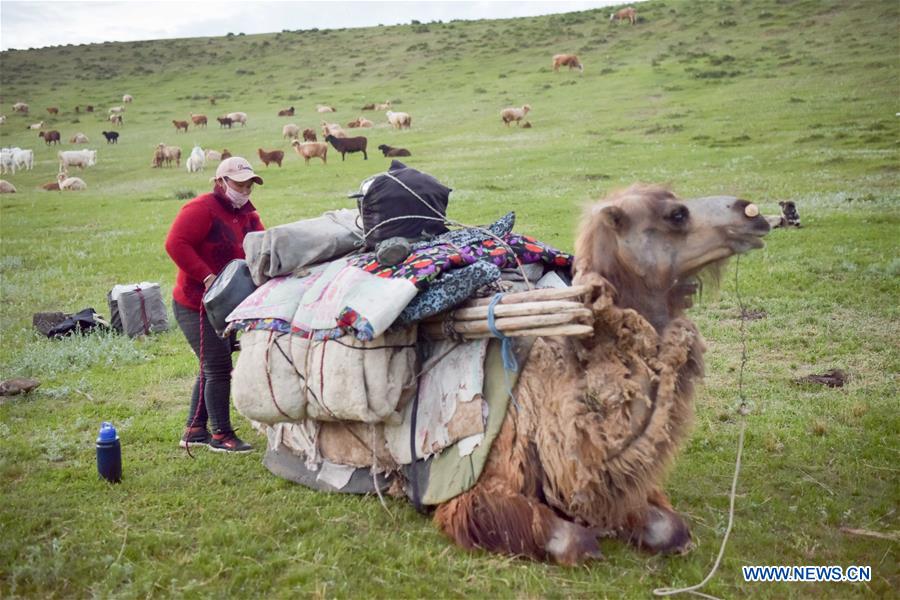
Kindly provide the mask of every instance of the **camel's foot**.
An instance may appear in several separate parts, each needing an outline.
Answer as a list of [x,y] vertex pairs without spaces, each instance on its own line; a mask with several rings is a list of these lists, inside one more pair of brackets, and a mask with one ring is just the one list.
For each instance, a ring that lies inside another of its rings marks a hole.
[[693,545],[688,525],[680,515],[671,509],[650,504],[644,517],[642,526],[624,529],[621,535],[628,542],[644,550],[657,554],[684,554],[691,550]]

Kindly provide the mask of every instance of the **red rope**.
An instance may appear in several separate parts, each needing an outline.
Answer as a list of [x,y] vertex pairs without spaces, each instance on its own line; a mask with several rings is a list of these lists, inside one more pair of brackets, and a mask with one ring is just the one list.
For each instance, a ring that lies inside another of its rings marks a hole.
[[274,330],[270,330],[269,336],[267,342],[265,354],[265,369],[268,386],[273,404],[280,414],[290,420],[294,420],[289,415],[282,410],[276,400],[269,366],[270,364],[270,352]]

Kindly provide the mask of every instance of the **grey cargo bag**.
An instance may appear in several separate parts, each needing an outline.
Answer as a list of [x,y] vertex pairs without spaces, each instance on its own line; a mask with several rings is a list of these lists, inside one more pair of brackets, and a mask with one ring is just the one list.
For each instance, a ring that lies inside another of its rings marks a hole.
[[155,283],[151,284],[142,283],[130,289],[119,292],[115,301],[122,332],[132,338],[142,335],[165,331],[169,328],[166,306],[163,301],[159,285]]

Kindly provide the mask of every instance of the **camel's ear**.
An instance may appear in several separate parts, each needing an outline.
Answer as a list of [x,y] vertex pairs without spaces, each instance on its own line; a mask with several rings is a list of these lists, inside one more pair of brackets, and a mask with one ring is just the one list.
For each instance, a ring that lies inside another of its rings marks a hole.
[[606,225],[618,232],[624,230],[628,223],[628,218],[626,213],[620,208],[616,206],[606,206],[600,212],[601,218]]

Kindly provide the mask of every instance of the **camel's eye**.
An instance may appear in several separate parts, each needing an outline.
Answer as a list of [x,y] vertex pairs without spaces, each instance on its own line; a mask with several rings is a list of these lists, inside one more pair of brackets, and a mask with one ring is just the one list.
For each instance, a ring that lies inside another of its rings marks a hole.
[[669,223],[677,227],[685,225],[689,218],[689,213],[688,208],[682,205],[676,207],[669,211],[665,218]]

